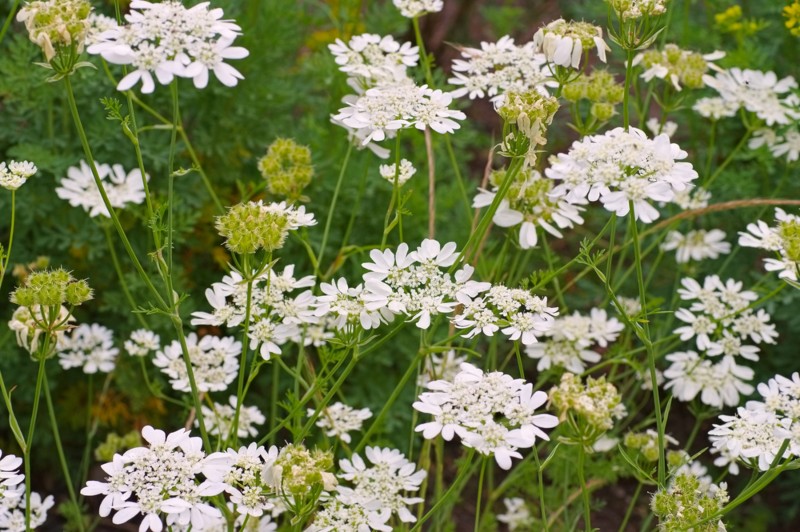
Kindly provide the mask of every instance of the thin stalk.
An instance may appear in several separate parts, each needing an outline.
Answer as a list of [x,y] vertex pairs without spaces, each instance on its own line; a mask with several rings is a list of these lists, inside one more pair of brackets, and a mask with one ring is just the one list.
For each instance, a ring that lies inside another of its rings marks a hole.
[[242,403],[244,402],[243,390],[244,386],[247,357],[249,344],[248,339],[249,329],[251,318],[251,303],[252,299],[253,275],[252,269],[249,264],[248,256],[244,257],[244,270],[243,275],[247,276],[246,302],[244,323],[242,331],[242,351],[239,370],[237,386],[237,398],[235,411],[230,433],[228,435],[228,440],[234,442],[238,435],[238,426]]
[[[641,307],[645,313],[647,308],[646,287],[644,281],[642,266],[641,247],[634,205],[631,200],[630,205],[629,222],[631,226],[637,281]],[[659,485],[663,486],[666,480],[664,435],[665,429],[659,394],[658,386],[654,385],[652,387],[656,420],[658,432],[658,445],[659,449],[658,464],[658,477]],[[652,384],[657,382],[655,360],[655,353],[650,335],[648,319],[646,315],[641,325],[644,335],[643,340],[647,349],[649,370]]]
[[427,158],[428,172],[428,238],[433,239],[435,235],[436,207],[435,186],[435,165],[430,128],[426,127],[424,133]]
[[[80,508],[69,469],[64,452],[56,418],[55,410],[52,402],[51,395],[45,373],[44,380],[44,390],[45,398],[58,456],[64,477],[69,497],[76,510]],[[78,529],[82,532],[84,529],[82,515],[77,521]]]
[[[177,79],[170,85],[173,113],[173,117],[168,159],[168,201],[166,251],[167,251],[167,270],[165,273],[165,279],[167,286],[167,293],[168,297],[172,298],[173,290],[173,282],[172,278],[173,268],[174,224],[174,165],[177,137],[177,130],[180,119],[179,101]],[[172,300],[169,308],[174,308],[174,303]]]
[[475,516],[474,531],[479,532],[480,528],[480,518],[482,502],[484,476],[487,467],[487,463],[490,458],[484,456],[481,460],[481,467],[479,475],[476,505]]
[[534,447],[532,451],[537,468],[538,494],[540,509],[540,520],[543,526],[543,532],[549,532],[549,525],[546,513],[546,506],[544,496],[544,488],[543,469],[539,461],[538,450]]
[[472,208],[466,188],[464,184],[464,180],[457,161],[450,137],[450,135],[444,135],[445,143],[451,165],[453,169],[462,198],[465,207],[465,211],[469,220],[469,214]]
[[591,513],[589,489],[587,487],[585,477],[585,452],[583,444],[579,444],[579,448],[577,472],[582,495],[584,515],[584,529],[589,532],[592,532],[591,521]]
[[317,256],[317,276],[319,276],[322,265],[322,260],[324,255],[337,202],[344,176],[348,166],[353,145],[348,141],[348,147],[337,180],[327,217],[321,244]]
[[625,515],[621,524],[618,530],[620,532],[625,532],[628,523],[632,515],[634,509],[639,498],[643,485],[641,482],[639,482],[633,495],[632,499],[627,508]]
[[419,22],[419,17],[414,17],[412,20],[413,27],[417,45],[419,49],[419,56],[422,63],[426,81],[430,87],[432,84],[432,76],[430,62],[424,43],[421,32]]
[[143,328],[148,328],[148,325],[141,312],[137,312],[137,306],[124,277],[114,245],[111,235],[109,226],[103,223],[103,228],[111,258],[116,273],[122,290],[134,314]]
[[5,257],[0,256],[0,289],[1,289],[10,258],[13,245],[13,240],[15,229],[15,192],[17,191],[11,190],[11,216],[9,240]]
[[623,108],[623,125],[626,131],[629,129],[630,123],[630,113],[629,109],[630,91],[630,86],[633,75],[632,76],[634,51],[629,49],[626,52],[626,71],[624,83],[623,102],[622,106]]
[[21,0],[15,0],[15,1],[10,11],[3,24],[2,29],[0,29],[0,43],[3,40],[10,26]]
[[296,441],[302,441],[306,436],[318,418],[324,408],[325,408],[332,398],[339,390],[359,359],[357,346],[351,356],[351,360],[345,368],[340,376],[328,392],[323,398],[313,413],[297,438]]
[[178,315],[172,315],[172,322],[178,336],[190,386],[194,409],[204,447],[207,452],[211,452],[212,448],[207,432],[201,406],[200,398],[185,336],[181,319]]
[[30,502],[31,492],[31,454],[36,423],[38,412],[42,386],[45,376],[45,364],[46,358],[43,351],[50,342],[50,332],[45,334],[43,345],[38,354],[40,358],[39,363],[35,388],[33,407],[31,417],[28,433],[23,451],[24,466],[25,474],[25,522],[26,530],[31,530],[31,506]]
[[702,185],[704,188],[708,188],[727,167],[745,144],[752,134],[753,129],[748,129],[734,148],[728,155],[726,158],[715,171],[712,175],[705,180]]
[[419,530],[425,522],[429,519],[454,495],[461,491],[465,482],[471,475],[473,470],[472,463],[472,459],[475,453],[474,449],[469,449],[468,453],[462,466],[461,467],[457,476],[448,489],[436,502],[433,507],[418,520],[410,532],[415,532]]
[[[273,424],[276,422],[278,409],[279,387],[280,383],[280,368],[278,364],[273,364],[272,372],[271,393],[270,416],[270,423]],[[271,445],[275,443],[274,436],[278,433],[275,430],[270,439],[270,443]]]

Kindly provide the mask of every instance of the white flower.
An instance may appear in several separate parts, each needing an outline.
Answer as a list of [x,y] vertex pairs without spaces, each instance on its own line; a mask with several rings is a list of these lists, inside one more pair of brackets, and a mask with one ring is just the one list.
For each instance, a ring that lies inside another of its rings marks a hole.
[[5,162],[0,162],[0,187],[13,191],[17,190],[21,186],[32,176],[38,171],[36,166],[32,163],[28,161],[10,161],[7,166]]
[[317,297],[317,307],[314,314],[319,317],[327,316],[331,318],[336,328],[344,330],[358,325],[367,330],[377,328],[383,323],[389,321],[393,318],[393,314],[386,309],[371,310],[364,296],[364,286],[360,284],[355,287],[349,287],[346,279],[341,278],[332,283],[320,283],[320,289],[324,295]]
[[394,184],[396,180],[398,186],[402,186],[416,173],[416,169],[408,159],[402,159],[398,165],[394,164],[380,165],[379,170],[380,176],[390,183]]
[[500,372],[485,373],[471,364],[463,363],[460,371],[451,382],[440,380],[427,383],[428,392],[423,392],[412,406],[417,411],[433,415],[433,421],[420,424],[414,429],[430,440],[440,434],[449,442],[457,433],[464,445],[474,448],[481,454],[493,455],[500,468],[511,469],[511,458],[522,458],[517,449],[533,447],[537,438],[548,439],[547,435],[542,429],[555,427],[559,420],[550,414],[536,414],[535,410],[547,402],[547,394],[541,391],[533,392],[531,385]]
[[629,212],[630,204],[634,205],[636,218],[648,223],[658,218],[660,214],[647,200],[668,202],[674,200],[676,192],[684,191],[698,175],[689,162],[677,162],[687,157],[687,153],[670,141],[668,135],[662,134],[651,140],[641,130],[616,128],[601,135],[588,136],[574,143],[567,154],[559,154],[545,172],[546,176],[560,181],[550,194],[554,197],[564,197],[569,203],[600,200],[606,209],[622,217]]
[[800,132],[796,129],[789,129],[781,138],[777,139],[774,145],[770,146],[770,150],[775,157],[780,157],[785,155],[787,162],[792,162],[797,161],[800,156]]
[[503,503],[505,507],[505,513],[497,515],[497,519],[508,526],[510,532],[532,530],[534,526],[534,520],[530,511],[522,498],[514,497],[516,498],[504,498]]
[[712,194],[702,187],[689,186],[682,191],[676,191],[672,201],[682,209],[701,209],[707,207]]
[[[325,430],[325,434],[330,437],[336,436],[348,445],[352,441],[349,432],[354,431],[360,431],[364,421],[372,416],[372,412],[367,408],[357,410],[340,402],[336,402],[325,408],[320,414],[316,422],[316,426]],[[315,411],[313,408],[308,408],[308,416],[312,416]]]
[[730,101],[720,97],[708,97],[698,99],[691,108],[701,116],[713,120],[735,116],[740,106],[734,101]]
[[[25,349],[30,353],[35,353],[40,348],[39,343],[44,332],[38,323],[50,323],[48,307],[35,305],[31,307],[20,306],[14,312],[8,324],[9,329],[15,332],[17,344]],[[65,334],[75,320],[66,307],[62,305],[55,322],[62,324],[54,333],[56,346],[62,341]]]
[[708,259],[716,259],[721,254],[728,254],[731,248],[729,243],[724,241],[726,236],[724,232],[718,229],[707,230],[692,230],[684,235],[677,231],[670,231],[660,249],[667,251],[675,250],[677,263],[685,263],[691,260],[698,261]]
[[455,350],[450,350],[439,355],[435,354],[431,354],[425,358],[424,367],[419,376],[417,382],[418,387],[423,387],[432,380],[439,380],[452,381],[459,372],[461,363],[466,362],[466,357],[457,355]]
[[443,8],[443,0],[393,0],[395,7],[399,9],[402,16],[409,18],[416,18],[429,13],[435,13],[441,11]]
[[677,123],[670,121],[666,121],[662,124],[660,120],[656,117],[652,117],[646,121],[646,128],[654,135],[664,134],[671,138],[673,137],[676,132],[678,127]]
[[350,459],[340,460],[339,464],[342,471],[339,477],[353,483],[353,488],[338,486],[338,498],[351,504],[358,504],[366,508],[377,511],[382,518],[397,514],[403,523],[411,523],[417,520],[408,508],[409,505],[421,503],[424,499],[417,497],[406,497],[403,492],[418,491],[426,475],[425,470],[416,470],[416,465],[395,449],[374,447],[367,446],[365,450],[366,457],[373,466],[368,467],[364,460],[355,452]]
[[349,82],[357,87],[366,88],[382,82],[394,82],[407,78],[406,69],[417,65],[419,58],[419,49],[408,42],[400,44],[391,35],[383,36],[367,33],[353,36],[347,44],[339,39],[328,46],[340,70],[350,76]]
[[314,519],[310,526],[304,532],[333,532],[347,530],[362,532],[369,532],[373,530],[384,532],[392,532],[392,528],[386,525],[389,515],[382,515],[376,510],[366,508],[360,504],[344,502],[340,497],[330,499],[315,515]]
[[252,442],[248,447],[242,447],[237,451],[230,448],[224,453],[215,453],[209,456],[207,460],[217,466],[204,473],[208,480],[221,483],[230,495],[231,502],[238,514],[257,518],[263,516],[266,511],[271,510],[275,507],[269,495],[273,493],[265,478],[267,465],[278,456],[278,449],[274,446],[268,450]]
[[124,347],[130,356],[146,356],[151,352],[156,351],[160,349],[160,337],[152,331],[145,329],[139,329],[131,333],[130,339],[124,342]]
[[[84,161],[80,161],[80,167],[70,167],[67,171],[67,177],[62,179],[56,193],[59,198],[66,200],[74,207],[81,207],[93,217],[100,215],[111,218],[95,181],[90,166]],[[139,169],[133,169],[127,174],[121,165],[95,164],[98,174],[111,206],[117,209],[124,208],[130,204],[141,204],[145,201],[144,183]],[[149,180],[149,176],[145,175],[145,179]]]
[[[89,481],[80,493],[87,496],[104,495],[99,512],[101,517],[106,517],[114,510],[113,523],[117,525],[127,522],[139,514],[145,516],[138,530],[160,532],[164,526],[163,515],[168,528],[174,525],[190,526],[194,529],[204,529],[210,519],[221,517],[221,512],[204,499],[220,494],[226,487],[225,483],[209,479],[222,475],[229,466],[229,461],[222,452],[205,457],[200,437],[190,437],[188,431],[181,429],[168,435],[150,426],[142,428],[142,436],[149,446],[130,449],[123,454],[115,454],[112,461],[101,466],[106,475],[105,482]],[[201,482],[198,477],[201,473],[208,479]]]
[[[557,238],[564,237],[559,229],[571,228],[584,222],[581,213],[584,209],[561,198],[551,197],[552,181],[543,178],[538,171],[528,168],[521,171],[517,179],[511,186],[493,217],[493,222],[500,227],[509,227],[520,226],[519,239],[521,249],[530,249],[538,244],[538,227]],[[480,189],[473,201],[473,207],[479,208],[490,205],[494,199],[500,184],[505,176],[505,172],[493,172],[489,178],[493,186],[492,192]],[[579,200],[574,203],[587,203]]]
[[589,23],[572,21],[568,22],[563,19],[558,19],[537,30],[533,40],[535,46],[541,49],[548,61],[556,65],[566,67],[579,68],[583,50],[594,47],[597,51],[600,60],[606,63],[606,52],[611,50],[603,39],[603,31],[601,27]]
[[203,88],[207,85],[210,70],[225,86],[235,86],[244,76],[223,60],[245,58],[249,53],[245,48],[230,46],[240,33],[240,27],[233,22],[222,19],[223,12],[220,8],[209,9],[209,2],[203,2],[187,9],[178,0],[155,3],[142,0],[132,0],[130,13],[125,16],[127,24],[110,28],[94,38],[94,42],[87,49],[89,53],[99,55],[112,64],[131,65],[133,69],[118,83],[117,90],[126,91],[141,81],[143,93],[152,93],[155,87],[153,73],[160,84],[169,85],[175,77],[192,78],[196,88]]
[[[196,333],[190,333],[186,338],[186,344],[192,366],[195,381],[199,392],[218,391],[224,391],[227,387],[236,377],[239,366],[239,357],[242,347],[241,342],[237,341],[232,337],[205,336],[198,340]],[[171,344],[158,351],[153,360],[153,364],[171,378],[170,383],[175,390],[190,393],[191,388],[182,352],[181,344],[174,340]]]
[[86,374],[93,374],[98,372],[109,373],[115,369],[115,361],[119,351],[113,344],[113,331],[99,324],[81,324],[62,338],[57,347],[60,365],[65,369],[81,367]]
[[[797,82],[790,76],[779,80],[774,72],[765,72],[753,70],[733,68],[717,72],[714,77],[707,75],[702,77],[705,83],[716,90],[723,99],[756,114],[770,126],[774,124],[787,124],[798,118],[798,113],[791,108],[800,102],[796,95],[792,94],[791,90],[797,88]],[[782,98],[785,93],[789,94]]]
[[551,79],[547,66],[547,58],[532,41],[520,46],[515,45],[512,37],[504,36],[495,43],[481,42],[481,48],[459,48],[463,59],[455,59],[452,65],[453,77],[449,79],[449,83],[461,87],[451,92],[455,98],[467,95],[471,99],[487,97],[493,98],[507,91],[524,92],[533,88],[547,95],[547,87],[557,86],[557,82]]
[[747,247],[755,247],[777,252],[778,258],[769,258],[764,261],[766,271],[779,271],[778,278],[797,281],[800,270],[800,216],[789,214],[777,207],[775,211],[776,226],[772,227],[760,220],[747,226],[747,232],[740,232],[739,245]]
[[[235,415],[237,400],[236,395],[231,395],[227,405],[214,402],[212,408],[202,405],[202,410],[208,434],[227,438],[230,434]],[[255,425],[261,425],[267,420],[258,407],[241,405],[236,433],[237,438],[255,438],[258,434],[258,430]]]
[[[13,455],[8,454],[0,459],[0,514],[10,507],[17,504],[21,496],[24,500],[24,475],[19,473],[19,469],[22,465],[22,459]],[[0,456],[2,456],[2,451],[0,451]]]
[[663,373],[667,382],[664,389],[672,389],[674,395],[678,400],[686,402],[692,400],[699,394],[702,403],[718,408],[737,405],[740,400],[740,395],[748,395],[753,392],[754,387],[746,382],[753,378],[754,372],[750,367],[737,365],[732,356],[725,356],[719,362],[713,363],[707,359],[701,359],[697,353],[693,351],[671,353],[665,358],[673,364]]
[[23,532],[30,529],[35,529],[45,524],[48,510],[54,506],[55,500],[51,494],[44,498],[37,492],[31,492],[30,497],[30,528],[26,527],[26,504],[24,492],[24,487],[20,487],[21,492],[19,497],[5,501],[5,504],[0,503],[0,530],[12,532]]

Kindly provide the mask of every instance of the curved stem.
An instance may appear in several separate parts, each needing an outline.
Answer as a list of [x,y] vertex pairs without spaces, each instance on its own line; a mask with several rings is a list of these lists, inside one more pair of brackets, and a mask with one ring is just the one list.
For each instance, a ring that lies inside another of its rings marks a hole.
[[417,532],[427,520],[431,517],[454,495],[461,491],[466,481],[471,475],[473,471],[472,459],[475,453],[474,449],[470,449],[463,463],[456,478],[446,492],[441,496],[430,510],[421,518],[417,522],[410,532]]
[[25,474],[25,522],[26,530],[31,530],[31,506],[30,502],[31,492],[31,454],[37,416],[38,412],[42,386],[45,376],[45,364],[46,358],[44,352],[50,342],[50,333],[45,333],[43,342],[39,354],[39,363],[35,388],[33,406],[28,434],[26,440],[23,454]]
[[337,180],[327,217],[322,240],[317,256],[317,276],[319,276],[322,265],[322,260],[324,256],[325,250],[327,244],[334,213],[336,208],[337,202],[344,176],[348,166],[353,146],[351,142],[348,142],[348,147]]
[[13,244],[13,239],[15,231],[15,192],[17,191],[11,190],[11,216],[9,240],[8,246],[5,252],[5,258],[0,253],[0,289],[2,286],[12,250]]
[[481,513],[483,484],[487,464],[490,459],[489,457],[483,457],[481,461],[481,467],[479,475],[478,488],[477,493],[475,517],[474,530],[475,532],[479,532],[480,528],[480,517]]
[[582,495],[584,515],[584,529],[589,532],[592,532],[591,521],[591,516],[590,497],[589,490],[586,484],[585,475],[585,452],[583,444],[581,443],[578,450],[578,462],[577,471]]
[[104,224],[103,227],[104,232],[114,268],[116,273],[122,290],[134,314],[143,328],[148,328],[148,324],[141,313],[137,312],[137,306],[128,286],[121,268],[117,254],[115,250],[109,227]]

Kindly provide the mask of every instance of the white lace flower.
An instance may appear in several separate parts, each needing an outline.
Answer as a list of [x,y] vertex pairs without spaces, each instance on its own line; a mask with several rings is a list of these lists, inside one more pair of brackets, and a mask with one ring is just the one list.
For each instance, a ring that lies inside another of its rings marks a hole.
[[243,77],[240,72],[224,61],[228,59],[242,59],[250,53],[245,49],[231,45],[242,29],[233,22],[222,19],[223,11],[218,8],[210,9],[207,1],[188,8],[175,0],[157,3],[141,0],[132,0],[131,10],[125,17],[127,24],[110,28],[97,36],[87,50],[91,54],[100,55],[111,64],[132,65],[131,71],[119,81],[117,89],[123,91],[128,90],[141,81],[143,93],[151,93],[155,88],[155,80],[164,85],[170,84],[175,77],[192,78],[196,88],[205,88],[211,71],[225,86],[235,86]]
[[676,262],[685,264],[691,260],[696,261],[718,258],[720,254],[730,254],[731,244],[725,241],[725,232],[718,229],[707,230],[691,230],[684,235],[677,231],[670,231],[660,249],[667,251],[676,250]]
[[[325,408],[320,414],[316,422],[316,426],[325,430],[325,434],[330,437],[337,437],[347,444],[351,443],[352,440],[349,432],[361,430],[364,421],[372,417],[372,413],[368,408],[358,409],[353,408],[340,402],[336,402]],[[310,416],[314,415],[315,409],[309,408],[307,414]]]
[[[139,515],[145,515],[138,530],[159,532],[166,526],[181,525],[203,530],[211,518],[218,518],[222,513],[206,500],[223,492],[226,487],[225,483],[209,479],[221,476],[229,467],[230,460],[222,453],[206,456],[202,449],[202,440],[198,437],[191,437],[188,431],[181,429],[168,435],[150,426],[142,428],[142,436],[149,446],[130,449],[123,454],[115,454],[112,461],[101,466],[106,475],[105,482],[89,481],[80,493],[87,496],[104,495],[99,512],[101,517],[106,517],[114,510],[113,524],[120,525]],[[208,479],[202,482],[197,476],[202,474]]]
[[499,467],[510,470],[512,458],[522,458],[517,449],[533,447],[537,438],[549,439],[543,429],[555,428],[559,419],[549,414],[535,414],[536,409],[547,403],[547,394],[540,391],[533,392],[531,385],[500,372],[485,373],[471,364],[463,363],[460,371],[451,382],[441,380],[429,382],[425,387],[431,391],[423,392],[412,406],[416,410],[433,416],[433,421],[420,424],[415,430],[422,433],[424,438],[431,439],[440,434],[448,442],[457,434],[464,444],[485,455],[493,455]]
[[11,161],[7,164],[4,162],[0,162],[0,187],[4,188],[11,191],[15,191],[21,186],[38,171],[37,167],[32,163],[28,161]]
[[737,365],[732,356],[725,356],[718,362],[713,362],[707,359],[703,359],[694,351],[672,353],[665,357],[671,363],[670,367],[664,371],[664,376],[667,381],[664,389],[672,389],[674,395],[678,400],[686,402],[690,401],[699,395],[702,403],[718,408],[737,405],[740,400],[740,395],[749,395],[755,389],[747,382],[753,378],[754,372],[750,367]]
[[[81,207],[93,217],[100,215],[110,218],[110,214],[104,203],[100,192],[96,184],[90,166],[84,161],[80,161],[80,167],[70,167],[67,171],[67,177],[62,179],[59,187],[54,190],[59,198],[66,200],[74,207]],[[141,204],[145,201],[144,183],[138,168],[126,173],[121,165],[95,164],[98,174],[111,206],[116,209],[124,208],[130,204]],[[149,180],[149,176],[145,175],[145,179]]]
[[453,76],[448,80],[450,84],[461,87],[451,92],[455,98],[467,95],[471,99],[488,97],[493,98],[507,91],[522,92],[535,88],[544,94],[548,94],[547,87],[557,86],[546,66],[547,58],[532,41],[520,46],[515,45],[512,37],[504,36],[495,43],[481,42],[481,48],[459,48],[462,58],[454,60],[452,66]]
[[549,23],[537,31],[533,39],[534,45],[542,51],[549,62],[555,65],[579,69],[583,50],[596,49],[599,58],[602,62],[606,63],[606,52],[611,50],[603,39],[603,31],[601,27],[586,22],[568,21],[558,19]]
[[535,524],[534,519],[524,500],[518,497],[512,498],[504,498],[503,503],[505,507],[505,513],[497,514],[497,520],[507,525],[510,532],[532,530]]
[[[227,438],[230,434],[235,415],[236,406],[238,401],[236,395],[231,395],[227,405],[214,402],[212,408],[202,405],[202,410],[208,434]],[[256,426],[264,423],[266,419],[258,407],[241,405],[240,409],[236,434],[238,438],[254,438],[259,434]]]
[[60,365],[65,369],[80,367],[87,374],[93,374],[99,372],[108,373],[114,370],[116,358],[120,350],[114,346],[113,331],[99,324],[81,324],[62,338],[57,347]]
[[402,16],[409,18],[416,18],[429,13],[435,13],[441,11],[443,8],[443,0],[393,0],[395,7],[399,9]]
[[419,58],[419,49],[408,42],[400,44],[391,35],[383,36],[367,33],[354,36],[346,43],[339,39],[328,46],[340,70],[350,76],[349,82],[357,87],[366,89],[381,82],[394,82],[406,78],[406,69],[417,65]]
[[754,70],[732,68],[715,73],[714,77],[707,75],[703,77],[705,83],[716,90],[723,99],[756,114],[770,126],[774,124],[787,124],[798,118],[798,113],[791,108],[800,103],[800,99],[790,91],[797,88],[797,82],[790,76],[779,80],[774,72],[765,72]]
[[773,227],[760,220],[747,226],[747,232],[740,232],[739,246],[754,247],[776,252],[779,258],[769,258],[764,260],[766,270],[779,272],[777,277],[797,282],[800,271],[800,216],[789,214],[782,209],[776,207],[775,214],[776,225]]
[[698,99],[692,107],[693,110],[701,116],[715,121],[721,119],[735,116],[740,106],[736,102],[727,100],[720,97],[707,97]]
[[30,529],[26,524],[26,502],[24,492],[24,486],[20,486],[20,496],[15,498],[0,502],[0,530],[12,532],[22,532],[31,529],[36,529],[44,525],[47,519],[47,513],[55,504],[54,496],[50,495],[44,498],[37,492],[31,492],[29,508],[30,510]]
[[155,351],[157,351],[161,348],[159,335],[147,329],[138,329],[131,333],[130,338],[124,342],[124,347],[130,356],[146,356]]
[[[195,381],[199,392],[218,391],[224,391],[227,387],[236,377],[239,366],[239,358],[242,348],[241,342],[237,341],[232,337],[205,336],[198,340],[196,333],[190,333],[186,338],[186,344],[192,366]],[[178,341],[173,341],[171,344],[158,351],[153,360],[153,364],[170,377],[170,383],[175,390],[187,393],[191,392],[191,388],[181,346]]]
[[381,177],[393,185],[397,181],[397,186],[402,186],[416,173],[416,169],[411,162],[406,159],[402,159],[398,165],[394,164],[380,165],[379,170]]
[[659,217],[659,212],[648,202],[653,200],[667,202],[675,200],[675,193],[686,189],[698,175],[689,162],[677,162],[687,157],[687,153],[670,141],[668,136],[663,134],[651,140],[641,130],[616,128],[601,135],[588,136],[574,143],[567,154],[559,154],[545,171],[546,176],[560,181],[550,194],[554,197],[563,197],[570,203],[600,200],[606,209],[620,216],[626,215],[633,203],[637,219],[650,223]]

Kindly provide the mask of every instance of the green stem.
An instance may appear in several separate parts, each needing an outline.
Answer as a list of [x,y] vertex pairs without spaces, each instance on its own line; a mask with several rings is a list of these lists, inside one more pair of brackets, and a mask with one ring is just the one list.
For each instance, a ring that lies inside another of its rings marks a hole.
[[474,449],[469,449],[468,453],[462,465],[456,478],[445,493],[439,498],[431,509],[421,518],[417,522],[410,532],[415,532],[419,530],[425,522],[433,516],[443,505],[447,503],[450,498],[460,492],[466,482],[473,472],[472,461],[475,452]]
[[180,343],[181,347],[184,364],[187,371],[187,375],[190,386],[195,413],[205,450],[210,453],[212,449],[204,421],[204,416],[202,411],[200,398],[185,335],[183,329],[183,324],[179,316],[176,314],[172,316],[172,322]]
[[629,100],[630,100],[630,84],[631,86],[634,52],[633,50],[628,49],[626,52],[626,71],[624,83],[623,101],[622,105],[623,109],[623,127],[628,130],[630,123]]
[[658,433],[658,446],[659,450],[658,463],[658,477],[659,485],[663,486],[666,479],[665,456],[665,426],[661,406],[658,386],[654,385],[657,381],[656,375],[655,354],[649,330],[649,319],[646,314],[647,308],[646,288],[643,276],[641,250],[641,243],[639,237],[634,205],[632,201],[630,203],[629,222],[631,226],[637,281],[641,306],[645,316],[641,328],[644,335],[643,342],[647,348],[649,372],[651,378],[654,404]]
[[39,363],[35,388],[34,399],[30,423],[23,454],[25,474],[25,522],[26,530],[31,531],[31,506],[30,502],[31,492],[31,454],[40,399],[42,386],[45,376],[45,365],[46,357],[44,351],[50,343],[50,333],[45,333],[42,345],[38,354],[39,358]]
[[13,239],[15,231],[15,192],[17,191],[11,190],[11,216],[9,240],[7,248],[5,251],[5,258],[0,254],[0,289],[2,286],[7,268],[10,258],[13,245]]
[[247,282],[246,297],[245,316],[244,325],[242,331],[242,349],[237,386],[237,399],[233,422],[228,437],[229,442],[235,442],[238,438],[238,430],[239,418],[242,404],[244,400],[243,392],[248,350],[249,345],[248,338],[249,329],[251,318],[251,309],[253,278],[253,273],[249,263],[247,254],[243,259],[244,267],[242,274],[246,276]]
[[480,518],[482,502],[484,476],[487,464],[490,459],[489,457],[483,457],[481,461],[481,466],[479,475],[476,505],[475,516],[474,531],[479,532],[480,528]]
[[419,22],[419,17],[412,18],[412,23],[416,40],[416,43],[419,48],[419,55],[425,75],[426,83],[430,86],[432,86],[432,76],[430,62],[421,33]]
[[15,0],[15,1],[10,11],[3,24],[2,29],[0,29],[0,44],[5,36],[12,22],[17,9],[21,1],[22,0]]
[[543,469],[540,462],[538,454],[538,451],[535,446],[532,451],[537,468],[538,494],[540,509],[540,520],[542,524],[544,532],[549,532],[549,526],[546,513],[546,506],[544,496],[544,488]]
[[712,175],[705,180],[702,185],[704,188],[708,188],[732,161],[750,137],[752,133],[752,129],[748,129],[737,144],[734,149],[730,152],[726,158],[715,171]]
[[333,397],[339,390],[359,359],[357,346],[351,356],[351,360],[345,368],[340,376],[328,392],[322,399],[304,427],[302,429],[299,436],[294,439],[301,442],[306,436],[324,409]]
[[[76,511],[80,508],[69,469],[64,452],[53,405],[46,375],[44,377],[44,392],[49,416],[60,464],[61,465],[69,497]],[[81,515],[77,520],[78,529],[82,532],[85,526]]]
[[634,493],[632,499],[627,508],[625,515],[621,524],[618,530],[620,532],[625,532],[627,528],[627,525],[631,517],[641,492],[643,485],[641,482],[638,482]]
[[591,521],[590,494],[585,481],[585,452],[584,445],[581,443],[578,447],[578,464],[577,469],[578,477],[581,488],[581,492],[583,501],[584,519],[584,529],[589,532],[592,532]]
[[348,142],[348,147],[337,180],[330,206],[328,212],[324,231],[321,244],[317,256],[317,276],[319,276],[323,258],[324,255],[337,202],[343,180],[350,158],[353,146],[351,142]]
[[144,328],[148,328],[148,325],[141,312],[137,312],[137,306],[128,286],[121,268],[111,235],[109,226],[103,223],[103,228],[113,265],[119,281],[122,290],[130,306],[140,325]]

